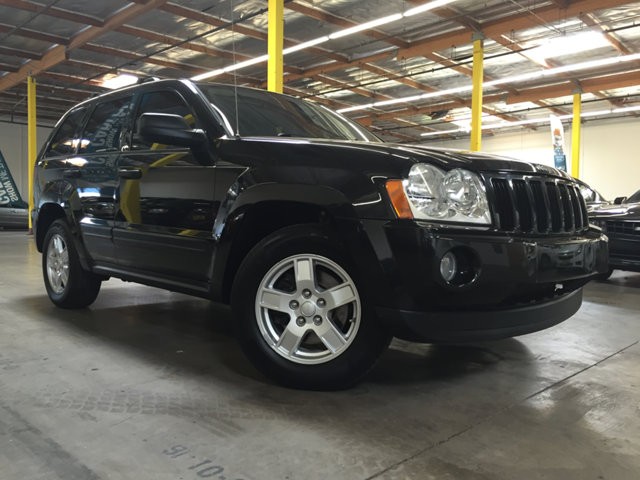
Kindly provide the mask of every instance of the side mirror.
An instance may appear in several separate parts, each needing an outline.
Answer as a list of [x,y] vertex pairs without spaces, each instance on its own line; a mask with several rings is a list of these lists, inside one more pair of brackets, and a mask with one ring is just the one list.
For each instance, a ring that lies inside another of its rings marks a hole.
[[195,148],[203,146],[206,142],[206,136],[203,130],[199,129],[192,129],[182,116],[174,114],[150,113],[145,113],[141,115],[138,124],[138,134],[148,142]]
[[616,205],[619,205],[625,202],[627,198],[626,196],[620,196],[622,197],[617,197],[615,198],[613,203]]

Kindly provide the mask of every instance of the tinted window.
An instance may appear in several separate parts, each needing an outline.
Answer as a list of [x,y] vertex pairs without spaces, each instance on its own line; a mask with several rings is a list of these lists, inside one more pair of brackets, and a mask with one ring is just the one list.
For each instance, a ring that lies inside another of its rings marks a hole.
[[76,135],[87,108],[81,108],[70,113],[62,123],[54,135],[47,149],[45,157],[65,156],[74,154],[77,146],[77,137]]
[[92,113],[84,130],[79,149],[79,153],[96,153],[114,151],[120,150],[121,136],[125,133],[129,118],[131,106],[131,97],[109,101],[98,105]]
[[196,128],[197,123],[196,119],[188,105],[180,95],[172,91],[164,91],[160,92],[153,92],[144,94],[142,98],[136,114],[136,119],[134,125],[131,150],[141,150],[158,149],[165,146],[149,143],[138,134],[138,124],[140,116],[145,113],[157,113],[174,114],[179,115],[185,118],[189,124]]
[[236,102],[238,114],[238,132],[240,136],[278,136],[370,141],[380,141],[375,136],[362,127],[340,115],[322,106],[298,98],[252,89],[238,88],[236,101],[236,90],[232,86],[218,85],[198,85],[211,103],[226,116],[232,129],[236,130]]

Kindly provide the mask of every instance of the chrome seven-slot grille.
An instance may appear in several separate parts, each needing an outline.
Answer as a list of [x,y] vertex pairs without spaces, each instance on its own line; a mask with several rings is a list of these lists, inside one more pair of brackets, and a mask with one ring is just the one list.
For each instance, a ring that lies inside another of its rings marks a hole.
[[542,176],[527,176],[507,175],[509,176],[491,177],[487,181],[489,199],[497,228],[502,231],[532,234],[568,234],[581,233],[588,229],[588,220],[585,202],[577,186],[571,181]]

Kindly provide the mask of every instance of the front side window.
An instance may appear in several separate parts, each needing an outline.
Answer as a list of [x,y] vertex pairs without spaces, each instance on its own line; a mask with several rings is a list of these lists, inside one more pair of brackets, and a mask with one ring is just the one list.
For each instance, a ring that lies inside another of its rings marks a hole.
[[199,84],[200,88],[210,102],[226,116],[232,129],[241,136],[251,136],[320,138],[331,139],[376,142],[381,141],[362,127],[342,116],[320,105],[286,95],[279,95],[264,91],[245,88],[236,88],[226,85],[215,85]]
[[92,113],[84,130],[80,143],[79,153],[100,153],[116,151],[120,150],[121,137],[125,132],[127,127],[130,114],[132,97],[127,97],[104,102],[97,105]]
[[86,108],[79,108],[68,115],[59,127],[53,137],[48,146],[44,156],[47,158],[71,155],[75,153],[78,141],[76,135],[79,129],[82,120],[86,112]]

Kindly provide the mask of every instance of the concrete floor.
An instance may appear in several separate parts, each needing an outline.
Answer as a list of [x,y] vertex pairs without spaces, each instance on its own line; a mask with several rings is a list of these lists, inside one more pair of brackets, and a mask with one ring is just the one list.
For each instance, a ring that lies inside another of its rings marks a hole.
[[640,274],[616,272],[608,283],[592,283],[587,287],[584,306],[576,316],[555,328],[516,339],[459,347],[438,347],[395,342],[365,382],[348,392],[328,393],[292,391],[270,384],[248,364],[231,335],[228,312],[205,301],[115,280],[107,282],[92,308],[73,312],[56,309],[48,300],[41,279],[40,258],[31,239],[22,232],[0,232],[0,479],[131,479],[142,480],[215,478],[219,480],[326,479],[581,479],[640,479]]

